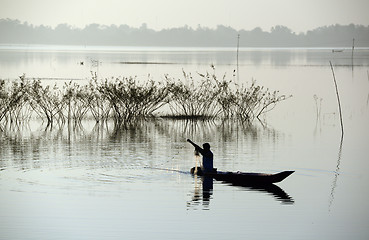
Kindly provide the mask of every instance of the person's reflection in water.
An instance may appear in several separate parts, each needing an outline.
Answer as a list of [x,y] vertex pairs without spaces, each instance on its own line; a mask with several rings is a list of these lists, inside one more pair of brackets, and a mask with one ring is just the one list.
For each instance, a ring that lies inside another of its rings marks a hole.
[[209,206],[211,196],[213,193],[213,178],[209,177],[203,177],[202,180],[202,185],[203,201],[203,205],[205,206]]
[[187,204],[188,209],[196,210],[196,206],[197,206],[201,205],[201,201],[202,199],[202,210],[209,210],[210,200],[213,193],[213,178],[207,177],[201,177],[202,187],[202,191],[200,190],[200,186],[197,185],[197,176],[195,176],[195,187],[194,194],[191,201],[190,200]]

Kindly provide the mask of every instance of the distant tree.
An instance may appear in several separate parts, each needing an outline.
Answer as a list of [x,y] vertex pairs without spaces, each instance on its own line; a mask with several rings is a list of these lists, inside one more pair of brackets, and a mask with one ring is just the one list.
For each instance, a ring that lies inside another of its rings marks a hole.
[[285,26],[278,25],[271,28],[270,36],[270,43],[274,45],[275,46],[281,47],[286,46],[292,46],[295,44],[295,40],[296,36],[295,33],[293,33],[291,29],[290,29]]
[[147,31],[148,29],[148,28],[146,23],[142,23],[141,27],[140,28],[141,31]]
[[118,26],[114,25],[107,26],[95,23],[87,25],[83,29],[79,28],[75,28],[65,23],[57,25],[54,29],[45,25],[35,26],[26,22],[22,23],[18,20],[8,19],[0,19],[0,44],[72,44],[95,45],[114,45],[137,46],[189,46],[212,47],[232,47],[236,46],[236,39],[238,34],[241,36],[240,41],[240,47],[343,47],[351,46],[353,37],[357,47],[369,47],[369,26],[357,25],[352,24],[343,26],[338,24],[328,26],[324,26],[302,33],[297,34],[287,27],[279,25],[272,27],[269,32],[263,30],[259,27],[249,30],[236,30],[229,26],[219,25],[214,29],[204,27],[199,24],[195,30],[187,25],[176,28],[164,29],[157,31],[150,29],[145,22],[138,28],[134,28],[124,24]]

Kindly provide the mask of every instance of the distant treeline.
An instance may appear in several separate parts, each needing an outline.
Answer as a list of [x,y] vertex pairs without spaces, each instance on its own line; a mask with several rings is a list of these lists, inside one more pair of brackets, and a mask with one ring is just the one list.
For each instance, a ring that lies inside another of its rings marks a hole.
[[35,26],[26,22],[22,23],[18,20],[4,19],[0,19],[0,44],[51,44],[84,45],[104,45],[127,46],[167,46],[190,47],[233,47],[237,46],[237,38],[240,34],[239,46],[244,47],[351,47],[353,38],[355,41],[355,47],[369,47],[369,26],[357,25],[352,24],[348,25],[337,25],[325,26],[314,29],[305,33],[296,33],[287,27],[279,25],[271,28],[269,32],[265,31],[258,27],[252,30],[236,30],[230,27],[219,25],[214,29],[199,26],[195,29],[187,26],[156,31],[149,28],[144,24],[138,28],[134,28],[124,24],[119,26],[113,25],[108,26],[96,24],[91,24],[82,29],[66,24],[60,24],[54,28],[42,25]]

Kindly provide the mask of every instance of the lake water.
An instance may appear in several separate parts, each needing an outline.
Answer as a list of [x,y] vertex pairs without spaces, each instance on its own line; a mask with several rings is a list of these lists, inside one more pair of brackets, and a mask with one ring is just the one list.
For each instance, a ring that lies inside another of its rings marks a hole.
[[[233,122],[209,121],[203,122],[164,120],[142,122],[132,129],[115,129],[112,122],[96,126],[94,121],[84,121],[82,125],[56,126],[50,130],[38,119],[19,126],[9,126],[1,123],[0,144],[0,239],[246,239],[368,239],[369,235],[369,93],[369,49],[355,49],[353,63],[350,49],[333,53],[331,49],[240,49],[238,68],[235,49],[143,48],[39,46],[0,46],[0,79],[15,79],[24,73],[27,78],[39,78],[46,84],[63,83],[71,79],[82,82],[90,78],[92,72],[96,72],[100,78],[123,76],[135,76],[143,80],[150,78],[161,81],[166,73],[178,79],[182,77],[182,70],[194,74],[214,71],[209,65],[214,64],[216,74],[246,84],[255,79],[257,84],[293,96],[262,117],[263,122],[254,122],[252,126],[244,126]],[[198,143],[209,142],[215,155],[214,165],[220,170],[273,173],[286,170],[297,171],[272,189],[266,189],[234,186],[215,181],[210,191],[204,190],[202,179],[194,177],[188,171],[196,162],[192,146],[185,141],[188,137]],[[336,94],[329,61],[333,63],[342,106],[344,129],[344,137],[341,143],[341,129]],[[317,107],[322,111],[317,118]],[[314,95],[318,98],[316,106]],[[234,69],[238,74],[233,77]]]

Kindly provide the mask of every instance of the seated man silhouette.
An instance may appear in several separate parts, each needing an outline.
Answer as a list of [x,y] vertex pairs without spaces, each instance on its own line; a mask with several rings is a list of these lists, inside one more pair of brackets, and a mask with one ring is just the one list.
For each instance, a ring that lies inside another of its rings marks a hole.
[[210,144],[208,143],[204,143],[202,148],[193,142],[189,139],[187,139],[188,142],[192,144],[195,148],[196,151],[201,152],[199,153],[203,156],[202,161],[202,166],[201,170],[205,173],[208,172],[212,172],[214,171],[213,164],[213,154],[210,149]]

